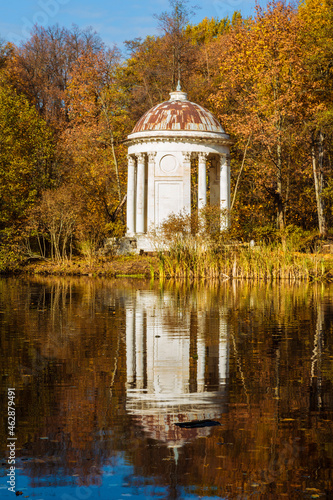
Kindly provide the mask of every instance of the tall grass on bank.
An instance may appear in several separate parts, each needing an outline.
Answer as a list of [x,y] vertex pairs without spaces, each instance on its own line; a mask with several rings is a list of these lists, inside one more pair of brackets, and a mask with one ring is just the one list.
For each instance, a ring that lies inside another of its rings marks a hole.
[[216,214],[208,218],[205,212],[196,222],[195,231],[190,216],[182,215],[173,215],[164,224],[160,237],[166,250],[159,252],[159,277],[164,278],[179,278],[194,279],[199,278],[220,279],[245,279],[270,281],[274,280],[333,281],[333,259],[320,253],[307,251],[300,252],[299,237],[295,238],[295,235],[281,234],[273,241],[254,243],[250,244],[230,239],[230,232],[221,233],[216,223]]
[[243,244],[222,244],[217,247],[200,242],[191,237],[187,239],[176,237],[169,247],[169,251],[159,252],[159,276],[165,278],[204,278],[221,279],[238,278],[267,281],[284,279],[291,280],[303,280],[307,281],[318,280],[333,281],[333,260],[326,259],[320,254],[304,254],[287,249],[283,249],[275,244],[260,244],[253,247]]

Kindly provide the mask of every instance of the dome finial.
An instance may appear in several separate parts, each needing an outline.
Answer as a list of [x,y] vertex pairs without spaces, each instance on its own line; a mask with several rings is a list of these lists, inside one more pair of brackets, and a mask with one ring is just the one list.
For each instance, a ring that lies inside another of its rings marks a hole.
[[187,100],[187,94],[181,90],[180,78],[179,80],[178,78],[178,82],[177,86],[176,91],[170,93],[170,100],[173,101],[183,101]]

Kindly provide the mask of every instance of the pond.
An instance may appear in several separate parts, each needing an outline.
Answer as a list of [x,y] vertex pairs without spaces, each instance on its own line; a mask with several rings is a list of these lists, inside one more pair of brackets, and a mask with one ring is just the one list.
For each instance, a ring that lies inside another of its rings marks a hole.
[[288,499],[333,498],[333,286],[317,284],[258,284],[234,281],[217,284],[150,283],[142,280],[116,280],[92,278],[11,278],[0,278],[1,414],[0,498],[9,499],[15,495],[38,500],[58,499],[67,500],[146,498],[175,499]]

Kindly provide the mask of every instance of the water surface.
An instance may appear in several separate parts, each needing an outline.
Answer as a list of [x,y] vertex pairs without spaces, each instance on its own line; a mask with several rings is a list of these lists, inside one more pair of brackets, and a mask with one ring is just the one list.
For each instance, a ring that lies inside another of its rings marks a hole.
[[[2,424],[0,428],[1,456],[0,497],[7,499],[16,494],[8,490],[9,438],[7,407],[8,388],[15,388],[15,491],[22,492],[22,498],[74,500],[141,498],[179,499],[214,498],[237,499],[265,499],[332,498],[333,441],[332,428],[333,334],[333,288],[327,285],[259,285],[231,282],[210,286],[203,284],[192,286],[90,278],[0,278],[1,392]],[[209,419],[221,424],[213,427],[181,428],[175,423]]]

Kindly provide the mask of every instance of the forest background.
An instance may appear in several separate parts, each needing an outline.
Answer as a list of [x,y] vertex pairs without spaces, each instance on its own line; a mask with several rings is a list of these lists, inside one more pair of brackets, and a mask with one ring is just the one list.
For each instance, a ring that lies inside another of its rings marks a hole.
[[126,41],[127,53],[125,57],[117,47],[108,48],[96,33],[89,29],[35,26],[30,38],[19,46],[1,40],[0,49],[0,261],[17,260],[19,256],[38,252],[41,256],[62,259],[76,253],[93,256],[107,237],[121,237],[126,231],[126,204],[127,148],[124,141],[138,119],[155,104],[168,100],[170,91],[175,90],[179,76],[189,99],[206,107],[217,117],[234,141],[231,153],[232,194],[231,227],[227,237],[241,241],[273,240],[291,234],[303,242],[317,237],[328,238],[333,216],[332,142],[333,126],[333,4],[331,0],[305,0],[296,6],[275,1],[262,8],[257,5],[255,17],[244,19],[238,11],[229,19],[205,18],[196,25],[191,24],[192,9],[185,0],[170,0],[170,11],[156,16],[161,35]]

